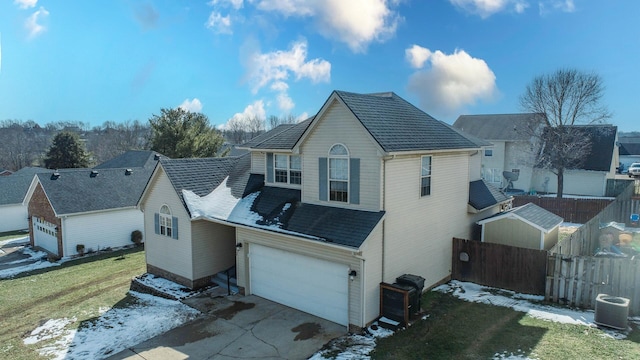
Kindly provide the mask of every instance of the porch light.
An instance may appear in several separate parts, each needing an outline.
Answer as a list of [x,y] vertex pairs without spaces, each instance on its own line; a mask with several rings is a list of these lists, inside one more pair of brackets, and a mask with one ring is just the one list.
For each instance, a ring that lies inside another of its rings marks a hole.
[[357,275],[357,274],[356,270],[350,270],[349,273],[350,280],[354,280],[354,279]]
[[243,247],[243,244],[241,243],[237,243],[236,245],[236,249],[239,250]]

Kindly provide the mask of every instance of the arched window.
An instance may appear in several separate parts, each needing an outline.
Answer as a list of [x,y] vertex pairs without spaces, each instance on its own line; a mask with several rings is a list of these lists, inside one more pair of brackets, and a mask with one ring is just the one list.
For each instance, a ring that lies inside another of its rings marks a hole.
[[346,147],[340,143],[332,146],[329,152],[329,201],[348,202],[349,182],[349,153]]
[[173,230],[172,217],[171,211],[167,205],[163,205],[160,209],[159,217],[160,233],[161,234],[169,237],[173,237],[172,230]]

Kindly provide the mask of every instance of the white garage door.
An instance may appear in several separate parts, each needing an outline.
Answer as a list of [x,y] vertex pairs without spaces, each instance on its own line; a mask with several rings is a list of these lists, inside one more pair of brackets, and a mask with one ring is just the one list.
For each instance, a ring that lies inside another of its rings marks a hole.
[[259,245],[250,244],[250,273],[251,293],[291,307],[346,326],[348,325],[348,266],[332,262]]
[[37,217],[33,217],[34,241],[35,246],[38,246],[43,248],[54,254],[58,255],[58,247],[57,232],[56,225],[52,223],[48,222]]

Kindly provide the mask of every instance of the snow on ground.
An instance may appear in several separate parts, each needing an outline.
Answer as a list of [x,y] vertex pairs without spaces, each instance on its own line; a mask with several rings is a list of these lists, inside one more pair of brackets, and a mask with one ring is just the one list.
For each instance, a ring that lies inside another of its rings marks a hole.
[[[6,269],[0,270],[0,279],[9,278],[21,273],[55,266],[60,266],[62,262],[55,262],[55,263],[47,261],[47,253],[43,251],[34,251],[31,247],[23,246],[22,248],[16,251],[28,256],[25,258],[6,263],[6,265],[17,265]],[[21,263],[28,263],[23,265],[18,265]],[[15,239],[8,241],[14,241]]]
[[[516,311],[523,312],[532,317],[545,320],[569,324],[597,327],[594,321],[594,312],[590,310],[576,310],[569,308],[540,304],[544,300],[544,296],[521,294],[511,291],[483,286],[468,282],[453,281],[435,288],[434,291],[450,293],[454,296],[466,301],[486,304],[511,308]],[[618,331],[611,329],[602,328],[603,332],[609,336],[616,339],[624,339],[629,331]]]
[[28,337],[23,340],[26,345],[41,345],[38,351],[40,355],[55,359],[101,359],[142,342],[150,338],[168,331],[196,317],[200,312],[178,301],[166,299],[146,294],[130,292],[136,300],[135,304],[125,308],[112,308],[103,312],[95,321],[86,321],[79,325],[77,329],[69,329],[69,326],[76,323],[77,319],[51,319],[32,331]]
[[17,246],[29,244],[29,237],[27,234],[27,236],[0,241],[0,248]]
[[196,294],[197,293],[181,285],[166,279],[147,273],[142,275],[135,278],[134,281],[168,295],[172,297],[177,300],[181,300],[187,298]]
[[326,349],[317,352],[308,359],[311,360],[320,360],[327,359],[322,355],[330,353],[333,355],[336,351],[341,351],[331,359],[342,360],[357,360],[370,359],[369,355],[375,348],[377,338],[383,338],[393,335],[393,331],[380,327],[375,323],[366,329],[365,335],[352,334],[333,340]]

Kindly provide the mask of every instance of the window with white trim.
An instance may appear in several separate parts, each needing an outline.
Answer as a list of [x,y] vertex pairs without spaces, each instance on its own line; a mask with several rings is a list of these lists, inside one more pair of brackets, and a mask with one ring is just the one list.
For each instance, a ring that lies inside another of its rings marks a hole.
[[330,149],[328,161],[329,165],[329,201],[348,202],[349,176],[349,154],[347,149],[344,145],[336,144]]
[[430,156],[421,156],[421,184],[420,191],[421,197],[426,196],[431,194],[431,185],[432,165],[431,167],[432,157]]
[[302,181],[302,171],[301,156],[297,155],[290,155],[274,154],[274,181],[278,183],[285,183],[297,185],[300,185]]
[[173,228],[171,211],[167,205],[163,205],[160,209],[159,216],[160,234],[165,236],[172,237],[172,230]]
[[492,157],[493,149],[485,149],[484,152],[484,156],[487,157]]

